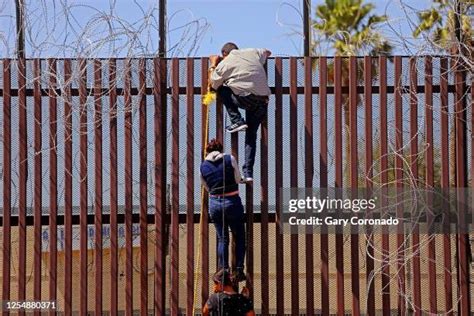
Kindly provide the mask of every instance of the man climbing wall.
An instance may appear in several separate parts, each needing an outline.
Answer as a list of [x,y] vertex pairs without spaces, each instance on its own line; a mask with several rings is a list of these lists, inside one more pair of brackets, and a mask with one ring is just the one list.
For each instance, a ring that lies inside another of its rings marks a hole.
[[[267,59],[271,54],[270,50],[262,49],[239,49],[234,43],[228,42],[221,49],[222,57],[215,55],[210,56],[210,69],[211,73],[210,78],[211,87],[215,90],[222,100],[226,108],[228,114],[231,121],[231,125],[227,126],[226,130],[231,133],[243,130],[246,130],[245,141],[245,160],[243,166],[243,177],[242,182],[248,183],[253,181],[253,169],[255,160],[257,132],[260,125],[267,113],[267,108],[270,92],[264,67]],[[244,121],[239,111],[239,108],[246,110],[246,116]]]

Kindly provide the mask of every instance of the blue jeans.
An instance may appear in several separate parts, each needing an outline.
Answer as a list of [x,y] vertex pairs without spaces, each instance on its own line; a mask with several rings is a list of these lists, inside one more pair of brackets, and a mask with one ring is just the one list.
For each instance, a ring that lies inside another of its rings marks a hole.
[[236,195],[235,196],[225,197],[209,197],[209,213],[210,217],[213,222],[216,229],[218,241],[218,263],[219,269],[224,268],[229,268],[228,250],[229,242],[229,227],[233,234],[235,239],[235,246],[236,268],[243,268],[246,248],[245,241],[244,211],[240,196]]
[[257,132],[260,125],[266,116],[267,112],[267,104],[262,102],[248,102],[252,97],[242,97],[235,95],[229,87],[222,86],[218,88],[217,92],[224,104],[232,124],[245,122],[244,121],[238,109],[241,108],[246,110],[246,119],[245,121],[248,126],[245,136],[245,160],[242,168],[244,177],[253,177],[254,165],[255,161]]

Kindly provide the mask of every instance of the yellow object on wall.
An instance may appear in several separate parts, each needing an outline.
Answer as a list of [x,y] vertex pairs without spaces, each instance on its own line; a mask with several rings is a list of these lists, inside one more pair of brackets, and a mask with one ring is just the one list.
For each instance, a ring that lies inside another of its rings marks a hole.
[[216,93],[214,92],[210,92],[209,90],[203,97],[203,101],[202,101],[204,105],[209,105],[216,100]]

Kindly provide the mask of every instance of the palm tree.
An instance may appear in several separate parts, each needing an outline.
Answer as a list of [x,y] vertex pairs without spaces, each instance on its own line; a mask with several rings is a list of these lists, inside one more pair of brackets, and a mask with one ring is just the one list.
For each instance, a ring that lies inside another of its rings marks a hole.
[[344,56],[391,54],[392,47],[386,38],[379,32],[376,29],[377,24],[387,21],[387,15],[381,15],[371,14],[375,7],[372,3],[366,2],[362,0],[325,0],[324,4],[316,6],[316,19],[312,21],[312,26],[317,36],[318,40],[312,43],[312,49],[315,53],[326,45],[326,48],[335,50],[335,55]]
[[[312,50],[314,55],[323,54],[327,52],[333,52],[336,56],[381,55],[389,55],[392,51],[393,47],[389,42],[377,29],[377,25],[386,21],[388,16],[373,14],[375,7],[372,3],[361,0],[325,0],[324,4],[316,6],[316,19],[312,21],[312,26],[315,40],[312,44]],[[346,158],[349,158],[350,142],[351,139],[349,125],[349,100],[348,95],[342,95],[342,99],[344,114],[346,146]],[[349,86],[349,63],[345,59],[342,64],[342,70],[341,77],[343,86]],[[328,64],[328,82],[334,83],[334,63]],[[362,79],[363,67],[362,61],[358,61],[357,68],[357,77]],[[376,67],[372,67],[374,73],[372,75],[373,79],[377,74]],[[358,96],[358,105],[361,105],[361,96]],[[347,172],[344,172],[347,178]]]

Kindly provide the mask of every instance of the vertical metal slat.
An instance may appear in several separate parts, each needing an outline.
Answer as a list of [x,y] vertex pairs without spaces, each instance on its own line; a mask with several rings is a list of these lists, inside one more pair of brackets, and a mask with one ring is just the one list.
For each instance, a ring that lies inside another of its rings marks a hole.
[[[402,60],[400,56],[396,56],[394,59],[395,73],[395,80],[394,84],[395,90],[395,150],[397,154],[395,157],[395,176],[397,189],[401,189],[403,185],[403,154],[403,114],[402,91],[401,72],[402,74]],[[397,252],[398,286],[398,312],[401,314],[405,312],[406,306],[404,293],[406,293],[405,276],[405,267],[404,263],[405,251],[405,238],[403,230],[403,225],[399,225],[397,235]],[[398,198],[397,215],[398,218],[403,218],[403,205],[400,205],[401,202]]]
[[[388,181],[388,159],[387,155],[388,151],[387,112],[387,58],[384,56],[380,56],[379,59],[380,94],[380,153],[381,157],[380,162],[380,180],[382,185],[386,185]],[[384,315],[389,315],[390,311],[390,279],[389,258],[389,235],[385,233],[382,236],[382,293],[382,306]],[[384,205],[384,201],[382,199],[382,205]]]
[[86,315],[88,310],[87,304],[88,300],[88,257],[88,237],[87,226],[88,204],[88,174],[87,170],[88,158],[88,142],[87,137],[88,133],[87,126],[87,98],[86,83],[87,85],[86,61],[82,58],[79,62],[79,104],[80,126],[79,130],[80,134],[80,283],[80,306],[79,311],[81,315]]
[[73,173],[72,164],[72,108],[71,85],[71,60],[67,58],[64,62],[65,99],[64,102],[64,126],[65,131],[64,135],[65,149],[65,156],[64,160],[65,172],[65,229],[65,245],[64,249],[65,253],[65,268],[64,309],[65,315],[72,315],[72,171]]
[[[49,143],[50,147],[49,158],[49,208],[50,213],[49,228],[49,235],[50,239],[49,248],[50,253],[49,268],[49,300],[53,301],[57,301],[57,277],[58,273],[57,268],[57,223],[56,219],[58,212],[58,189],[57,184],[58,178],[57,155],[57,102],[55,89],[57,84],[57,65],[55,59],[48,59],[49,83],[48,93],[49,99]],[[55,315],[55,311],[51,310],[48,314]]]
[[147,181],[147,122],[146,85],[146,60],[142,57],[139,61],[139,131],[140,129],[139,146],[140,149],[139,154],[139,177],[140,185],[139,189],[140,209],[140,314],[148,314],[148,233],[147,214],[148,210]]
[[155,114],[154,118],[155,156],[155,203],[156,207],[155,214],[155,261],[154,265],[155,275],[155,287],[154,306],[155,314],[160,315],[165,313],[166,282],[165,275],[166,268],[165,261],[165,242],[164,238],[165,234],[166,198],[166,179],[167,169],[166,165],[167,147],[166,141],[167,129],[167,112],[166,89],[166,59],[154,58],[154,96]]
[[[27,237],[26,221],[27,207],[27,183],[28,161],[27,152],[28,148],[27,129],[27,114],[26,91],[26,60],[23,58],[17,60],[18,64],[18,93],[19,115],[18,127],[19,141],[19,189],[18,203],[19,207],[19,247],[18,251],[19,255],[18,270],[18,300],[26,300],[26,271]],[[23,310],[19,311],[19,315],[23,315],[26,313]]]
[[[328,184],[328,144],[327,101],[327,57],[320,57],[319,62],[320,85],[319,89],[320,111],[320,153],[319,166],[320,172],[320,188],[327,188]],[[329,303],[330,305],[329,296],[329,241],[327,232],[322,232],[320,237],[321,259],[321,309],[322,315],[329,315]]]
[[10,59],[4,59],[3,62],[3,206],[3,218],[2,259],[2,270],[3,274],[2,281],[2,300],[6,301],[10,300],[10,296],[11,286],[10,282],[11,266],[11,150],[12,146],[11,141],[11,74],[11,63]]
[[[342,188],[343,184],[343,154],[342,150],[343,146],[343,141],[342,137],[343,129],[342,114],[343,116],[342,91],[342,80],[341,76],[342,72],[342,61],[340,56],[336,56],[334,60],[334,75],[335,111],[334,109],[335,117],[335,123],[334,127],[335,131],[335,188]],[[337,273],[336,277],[337,291],[337,310],[338,314],[342,315],[345,313],[344,300],[344,262],[343,235],[340,233],[336,233],[335,239],[336,247],[336,267]]]
[[172,205],[171,212],[171,242],[170,246],[171,262],[171,285],[170,306],[172,315],[177,315],[179,311],[178,307],[179,277],[179,217],[178,219],[179,211],[179,59],[175,58],[172,61],[172,118],[171,122],[172,136],[172,166],[171,201]]
[[[281,149],[283,145],[282,120],[282,75],[282,59],[278,57],[275,60],[275,152],[276,168],[275,173],[276,209],[281,209],[281,194],[280,190],[283,185],[283,157]],[[276,217],[276,224],[275,228],[276,240],[275,244],[276,248],[276,292],[277,298],[276,302],[277,306],[277,314],[281,316],[284,312],[284,277],[283,264],[284,259],[283,236],[280,230],[281,219],[278,211]]]
[[[290,157],[290,187],[294,188],[298,187],[298,183],[297,174],[298,170],[297,165],[297,154],[298,150],[297,143],[297,121],[297,59],[294,57],[290,57],[290,127],[290,131],[289,132],[292,137],[290,137],[290,147],[289,149],[292,154]],[[299,314],[299,277],[298,260],[299,254],[298,235],[293,233],[290,237],[291,249],[291,260],[290,258],[291,266],[291,310],[292,314]]]
[[[304,58],[305,75],[304,88],[305,110],[305,188],[313,188],[314,165],[313,152],[313,115],[312,92],[312,60],[309,56]],[[313,239],[313,234],[305,234],[306,271],[306,315],[314,315],[314,262]]]
[[[426,175],[425,179],[427,188],[431,188],[434,184],[434,158],[433,149],[434,145],[433,128],[433,89],[432,85],[433,79],[432,60],[430,56],[425,56],[425,104],[424,108],[425,112],[425,121],[426,147],[425,151]],[[430,312],[436,314],[437,312],[437,296],[436,273],[436,265],[435,242],[435,238],[430,238],[428,245],[428,268],[430,295]],[[432,216],[428,216],[428,221],[432,220]]]
[[118,312],[118,225],[117,221],[118,207],[118,190],[117,165],[117,114],[116,69],[116,59],[109,59],[109,120],[110,142],[110,225],[110,245],[111,249],[110,276],[110,310],[112,315],[116,315]]
[[261,125],[261,157],[260,161],[261,193],[261,248],[260,252],[261,260],[261,297],[262,315],[269,315],[269,302],[270,298],[269,293],[269,289],[270,285],[269,280],[269,269],[265,268],[269,266],[269,251],[268,247],[269,243],[268,214],[269,207],[268,196],[268,122],[268,118],[265,118]]
[[186,165],[187,174],[186,183],[186,207],[187,211],[186,216],[186,227],[187,249],[186,279],[187,297],[186,314],[191,316],[194,302],[194,214],[195,210],[194,205],[194,145],[194,91],[194,59],[190,58],[186,58],[187,77],[186,90],[186,98],[187,102],[186,113],[187,123],[186,127],[187,131],[187,142]]
[[102,302],[103,298],[103,259],[102,221],[103,203],[103,168],[102,163],[103,159],[102,144],[102,103],[101,99],[102,95],[102,64],[100,60],[94,60],[94,127],[95,125],[94,134],[94,150],[95,186],[94,210],[95,216],[95,249],[94,253],[95,257],[95,314],[99,316],[102,312],[103,306]]
[[133,176],[132,171],[132,108],[131,85],[131,60],[128,58],[125,62],[124,99],[125,112],[124,131],[124,149],[125,177],[124,189],[125,197],[125,271],[125,314],[128,316],[132,315],[133,309],[133,253],[132,242],[133,238],[132,223],[133,202],[132,197],[133,192],[132,187]]
[[[350,185],[353,190],[358,188],[358,149],[357,120],[357,108],[358,104],[357,85],[357,60],[355,56],[351,56],[349,59],[349,120],[350,140],[350,144],[346,144],[350,150],[350,177]],[[359,258],[359,236],[356,232],[351,235],[351,279],[352,301],[352,313],[355,315],[360,315],[360,293]]]
[[[364,56],[364,102],[365,126],[365,168],[366,178],[365,185],[368,191],[372,189],[373,185],[372,178],[373,180],[373,121],[372,98],[372,57],[368,56]],[[374,273],[374,237],[369,231],[367,238],[366,265],[367,299],[367,315],[375,315],[375,281],[373,277]]]
[[[410,60],[410,141],[410,171],[415,181],[418,181],[419,176],[418,171],[418,118],[417,77],[416,58],[412,57]],[[417,224],[414,229],[414,233],[412,235],[413,259],[413,297],[415,308],[414,314],[418,316],[421,315],[421,267],[419,250],[420,244],[419,227]]]
[[[42,243],[41,226],[42,204],[42,111],[41,88],[41,59],[34,59],[34,115],[35,119],[34,144],[35,157],[34,162],[35,167],[34,172],[34,253],[34,300],[41,300],[41,272],[42,264],[41,260],[42,256]],[[38,310],[33,313],[36,315],[40,315],[40,311]]]

